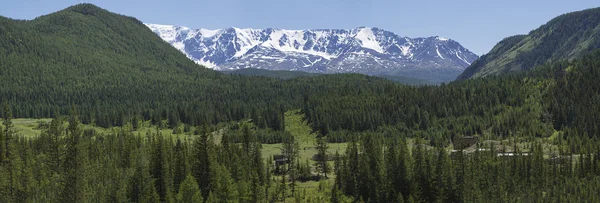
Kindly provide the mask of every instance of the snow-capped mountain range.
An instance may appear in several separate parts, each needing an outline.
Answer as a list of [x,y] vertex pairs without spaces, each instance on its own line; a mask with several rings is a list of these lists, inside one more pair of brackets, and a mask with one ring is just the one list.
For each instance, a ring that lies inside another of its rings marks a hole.
[[455,41],[440,37],[414,38],[403,37],[388,31],[377,28],[360,27],[353,29],[314,29],[304,30],[266,29],[242,29],[234,27],[220,30],[192,29],[181,26],[146,24],[149,28],[167,42],[184,53],[192,60],[197,63],[216,70],[233,70],[247,68],[254,68],[274,70],[288,70],[327,73],[341,73],[352,72],[373,75],[397,75],[424,79],[436,82],[451,81],[478,57]]

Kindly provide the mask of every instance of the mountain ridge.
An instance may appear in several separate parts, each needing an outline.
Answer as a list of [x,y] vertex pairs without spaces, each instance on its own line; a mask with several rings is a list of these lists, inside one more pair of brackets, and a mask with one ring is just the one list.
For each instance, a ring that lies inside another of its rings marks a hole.
[[454,40],[437,36],[413,38],[403,37],[389,31],[374,27],[360,27],[352,29],[316,29],[292,30],[271,28],[261,29],[233,27],[229,28],[212,30],[206,29],[193,29],[182,26],[151,24],[144,24],[166,41],[184,53],[191,59],[197,63],[218,70],[233,70],[245,68],[259,68],[273,70],[288,70],[321,73],[360,73],[370,75],[379,75],[383,74],[398,75],[436,81],[446,82],[455,78],[445,78],[446,75],[459,75],[477,56]]
[[482,56],[468,67],[465,70],[457,79],[461,80],[476,77],[483,77],[504,74],[510,72],[530,70],[535,67],[546,63],[566,60],[570,61],[588,53],[593,50],[600,48],[600,8],[593,8],[580,11],[572,12],[560,15],[550,20],[546,23],[524,35],[517,35],[505,38],[501,41],[488,53]]

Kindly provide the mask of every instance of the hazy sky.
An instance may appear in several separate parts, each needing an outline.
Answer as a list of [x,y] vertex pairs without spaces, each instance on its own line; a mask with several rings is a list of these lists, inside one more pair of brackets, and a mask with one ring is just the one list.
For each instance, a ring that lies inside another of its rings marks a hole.
[[348,29],[363,26],[380,28],[394,32],[402,36],[414,37],[439,36],[454,39],[478,55],[486,53],[501,39],[517,34],[525,34],[545,23],[552,18],[564,13],[600,6],[600,1],[593,0],[421,0],[248,0],[88,0],[0,0],[0,15],[17,19],[30,19],[63,9],[74,4],[88,2],[117,13],[135,17],[147,23],[183,25],[192,28],[203,28],[214,29],[230,27],[251,28],[277,28],[290,29],[341,28]]

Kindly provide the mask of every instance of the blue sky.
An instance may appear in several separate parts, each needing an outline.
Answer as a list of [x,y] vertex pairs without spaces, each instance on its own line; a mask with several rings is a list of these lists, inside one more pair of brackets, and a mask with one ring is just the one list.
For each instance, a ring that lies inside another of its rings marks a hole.
[[493,1],[479,0],[299,0],[120,0],[0,0],[0,15],[17,19],[32,19],[38,16],[57,11],[78,3],[92,3],[114,12],[135,17],[146,23],[169,24],[181,25],[193,28],[203,28],[214,29],[230,27],[250,28],[270,28],[297,29],[324,28],[341,28],[348,29],[363,26],[380,28],[394,32],[402,36],[414,37],[439,36],[454,39],[478,55],[486,53],[501,39],[517,34],[525,34],[543,24],[552,18],[564,13],[600,6],[600,1],[592,0],[497,0]]

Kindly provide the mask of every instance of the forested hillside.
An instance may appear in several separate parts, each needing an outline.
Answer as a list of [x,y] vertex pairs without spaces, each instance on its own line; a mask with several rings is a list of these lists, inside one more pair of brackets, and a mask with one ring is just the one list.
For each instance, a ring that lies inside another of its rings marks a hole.
[[[81,118],[84,123],[93,122],[100,126],[120,126],[127,120],[137,116],[147,120],[151,119],[158,120],[175,117],[189,123],[198,124],[207,122],[212,123],[240,119],[248,116],[251,111],[261,115],[266,111],[266,106],[273,106],[293,104],[293,100],[279,101],[281,97],[289,98],[295,96],[293,92],[282,92],[280,80],[262,78],[258,80],[249,77],[226,76],[195,64],[162,40],[136,19],[115,14],[89,4],[82,4],[48,15],[39,17],[30,21],[20,21],[3,18],[0,24],[0,67],[0,101],[11,103],[16,117],[40,118],[67,114],[70,105],[76,105],[82,114]],[[259,98],[274,98],[269,101]]]
[[464,79],[497,75],[518,71],[530,70],[537,66],[550,62],[573,60],[587,54],[596,49],[600,48],[600,8],[595,8],[561,15],[551,20],[547,23],[525,35],[519,35],[506,38],[497,44],[489,53],[482,56],[468,67],[457,79]]
[[[569,61],[560,61],[539,66],[531,71],[454,82],[437,86],[407,86],[379,78],[355,74],[301,77],[285,80],[272,78],[221,74],[196,65],[156,36],[136,19],[114,14],[89,4],[83,4],[29,21],[0,19],[0,101],[3,105],[0,132],[0,200],[10,202],[330,202],[598,202],[600,181],[600,115],[600,51]],[[53,118],[50,122],[41,120],[33,127],[39,134],[24,136],[13,124],[14,118]],[[481,141],[469,150],[449,150],[459,138],[475,136]],[[328,143],[349,143],[337,153],[328,153]],[[290,112],[294,112],[295,124],[304,123],[288,130]],[[263,156],[263,150],[283,156]],[[313,189],[301,188],[301,184],[314,184]],[[164,135],[165,130],[172,131],[176,136]],[[312,146],[304,139],[311,135]],[[140,133],[140,125],[150,129]]]

